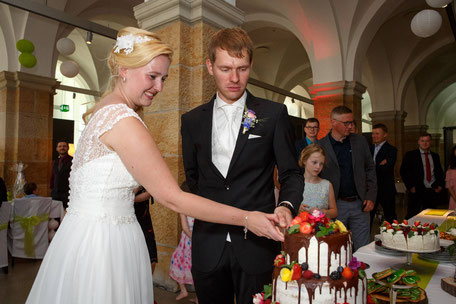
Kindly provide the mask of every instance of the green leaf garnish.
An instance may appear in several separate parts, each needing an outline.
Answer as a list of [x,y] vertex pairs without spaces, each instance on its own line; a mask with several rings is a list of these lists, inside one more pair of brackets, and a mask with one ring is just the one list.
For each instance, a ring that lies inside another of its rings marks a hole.
[[288,234],[294,234],[299,232],[300,225],[298,224],[291,226],[288,230]]

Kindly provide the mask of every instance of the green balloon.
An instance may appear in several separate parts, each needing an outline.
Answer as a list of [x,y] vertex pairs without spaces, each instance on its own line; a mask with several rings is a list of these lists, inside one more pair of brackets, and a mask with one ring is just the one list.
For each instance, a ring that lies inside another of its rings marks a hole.
[[32,54],[28,53],[22,53],[19,57],[19,61],[21,65],[27,68],[32,68],[36,65],[37,61],[36,57]]
[[17,40],[16,47],[20,52],[27,53],[31,53],[33,52],[35,48],[33,43],[31,41],[24,39],[22,39],[18,41]]

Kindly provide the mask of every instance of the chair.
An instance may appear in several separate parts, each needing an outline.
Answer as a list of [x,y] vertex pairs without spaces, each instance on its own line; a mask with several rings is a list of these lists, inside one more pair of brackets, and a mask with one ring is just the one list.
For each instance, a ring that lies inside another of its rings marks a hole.
[[0,208],[0,268],[2,268],[6,267],[5,273],[9,272],[8,271],[8,262],[7,239],[7,233],[8,225],[10,218],[11,211],[12,207],[11,202],[3,202]]
[[31,198],[15,199],[13,207],[13,221],[11,222],[10,229],[8,232],[8,249],[12,257],[26,258],[31,259],[43,259],[49,244],[48,237],[48,225],[49,215],[52,199],[43,197],[33,197]]

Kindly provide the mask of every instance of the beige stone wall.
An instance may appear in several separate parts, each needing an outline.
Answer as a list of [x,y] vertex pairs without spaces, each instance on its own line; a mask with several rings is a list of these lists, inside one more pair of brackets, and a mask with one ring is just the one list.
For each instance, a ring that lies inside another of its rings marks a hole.
[[[150,107],[144,109],[144,120],[152,134],[167,164],[180,186],[185,180],[185,174],[183,166],[180,130],[181,124],[181,115],[191,109],[209,100],[216,91],[214,82],[208,73],[205,64],[207,56],[206,48],[210,35],[215,32],[216,28],[203,22],[196,22],[191,25],[185,22],[178,20],[152,30],[160,36],[162,40],[170,44],[174,52],[173,57],[163,92],[159,94]],[[169,277],[169,267],[172,253],[180,240],[181,232],[179,215],[157,203],[151,207],[151,215],[156,237],[159,261],[154,274],[154,281],[159,284],[169,289],[176,289],[177,285]]]
[[17,173],[8,169],[17,162],[22,162],[28,166],[24,171],[25,176],[28,181],[37,183],[39,193],[44,196],[50,196],[49,185],[52,157],[52,131],[53,97],[57,83],[55,79],[18,72],[0,72],[0,176],[4,177],[7,186],[10,191]]

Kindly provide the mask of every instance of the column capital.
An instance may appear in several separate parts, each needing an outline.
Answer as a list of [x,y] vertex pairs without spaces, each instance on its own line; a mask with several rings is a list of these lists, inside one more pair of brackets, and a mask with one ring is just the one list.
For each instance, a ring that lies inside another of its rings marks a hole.
[[238,26],[244,23],[244,19],[245,15],[243,11],[224,0],[157,0],[153,1],[148,1],[138,5],[133,8],[135,17],[138,21],[139,27],[148,30],[152,30],[167,23],[180,20],[191,24],[198,21],[204,21],[218,28],[229,28]]
[[18,72],[14,72],[4,71],[0,73],[0,88],[5,87],[17,88],[17,87],[33,89],[49,93],[54,94],[56,89],[59,85],[59,83],[56,79],[27,73],[16,71]]
[[369,115],[372,119],[373,121],[392,120],[400,120],[405,121],[406,115],[407,117],[407,112],[403,111],[381,111],[379,112],[375,112],[369,113]]
[[427,131],[429,127],[428,125],[408,125],[404,127],[406,132],[414,132],[419,134],[422,133],[427,132]]
[[343,81],[331,82],[318,84],[312,85],[314,86],[309,87],[309,91],[314,100],[320,98],[327,96],[342,95],[355,96],[361,98],[367,88],[362,84],[356,81],[349,81],[341,80]]

